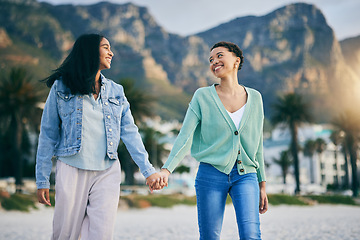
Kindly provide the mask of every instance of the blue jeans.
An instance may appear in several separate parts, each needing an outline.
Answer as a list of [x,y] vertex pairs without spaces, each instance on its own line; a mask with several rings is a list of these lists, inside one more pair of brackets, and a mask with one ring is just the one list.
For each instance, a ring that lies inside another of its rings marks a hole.
[[235,209],[239,235],[241,240],[254,239],[261,239],[259,213],[259,187],[256,173],[251,173],[243,175],[238,175],[236,163],[229,175],[221,172],[209,164],[204,163],[200,163],[195,182],[197,201],[198,221],[200,236],[200,240],[219,240],[222,226],[226,200],[229,192]]

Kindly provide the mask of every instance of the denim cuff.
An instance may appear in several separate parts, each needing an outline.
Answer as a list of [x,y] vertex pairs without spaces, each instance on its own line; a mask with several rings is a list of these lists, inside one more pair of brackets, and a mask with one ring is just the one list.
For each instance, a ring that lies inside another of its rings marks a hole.
[[152,168],[146,169],[146,170],[142,172],[142,175],[146,178],[147,178],[153,174],[157,172],[156,171],[155,168],[151,167]]
[[48,182],[36,182],[37,188],[38,189],[49,189],[50,187],[50,183]]

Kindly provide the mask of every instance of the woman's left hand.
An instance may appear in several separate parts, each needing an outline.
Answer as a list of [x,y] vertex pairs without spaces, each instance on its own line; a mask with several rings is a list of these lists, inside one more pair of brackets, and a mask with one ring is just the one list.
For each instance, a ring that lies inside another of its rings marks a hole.
[[266,213],[268,209],[268,200],[265,188],[265,182],[260,182],[259,184],[260,190],[260,194],[259,209],[259,213],[262,214]]

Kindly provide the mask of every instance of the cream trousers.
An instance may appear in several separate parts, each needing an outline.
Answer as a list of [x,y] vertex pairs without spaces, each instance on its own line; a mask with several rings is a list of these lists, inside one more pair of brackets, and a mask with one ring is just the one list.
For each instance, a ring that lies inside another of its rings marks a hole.
[[55,209],[53,223],[53,240],[109,240],[113,239],[113,234],[117,211],[120,193],[121,172],[119,161],[115,161],[111,167],[103,171],[92,171],[79,169],[68,165],[58,160],[56,164],[55,205]]

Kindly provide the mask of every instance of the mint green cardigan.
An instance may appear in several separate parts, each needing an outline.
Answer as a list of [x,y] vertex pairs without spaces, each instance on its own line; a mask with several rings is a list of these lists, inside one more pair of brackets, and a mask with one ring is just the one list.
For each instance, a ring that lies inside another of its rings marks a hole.
[[263,147],[263,123],[264,117],[261,93],[253,89],[245,87],[248,97],[244,113],[238,130],[232,120],[221,101],[216,91],[215,84],[211,86],[198,89],[195,93],[190,103],[181,128],[167,161],[162,168],[168,169],[171,173],[188,152],[191,147],[191,154],[197,161],[210,164],[223,173],[229,174],[236,162],[239,174],[242,175],[249,173],[257,173],[258,182],[266,181],[264,166]]

